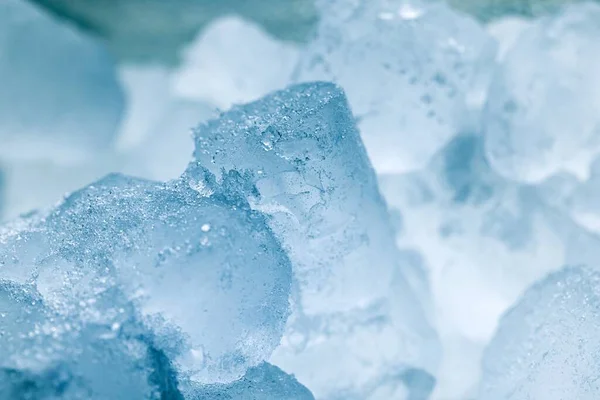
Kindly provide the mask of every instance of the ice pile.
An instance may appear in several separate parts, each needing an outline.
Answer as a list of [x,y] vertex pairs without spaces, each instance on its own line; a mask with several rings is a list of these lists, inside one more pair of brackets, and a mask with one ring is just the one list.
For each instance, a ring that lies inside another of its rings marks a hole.
[[296,285],[293,294],[294,309],[284,339],[271,361],[293,373],[320,398],[370,399],[407,398],[411,390],[422,390],[421,385],[432,385],[431,373],[435,373],[439,357],[437,338],[429,323],[414,289],[424,286],[422,271],[410,264],[403,264],[393,239],[393,231],[385,205],[344,95],[340,88],[330,83],[312,83],[294,86],[244,106],[237,107],[199,128],[196,133],[195,159],[215,174],[218,180],[226,180],[233,173],[247,178],[252,185],[242,189],[253,207],[270,216],[269,224],[288,252],[293,263]]
[[406,172],[423,167],[434,153],[456,134],[473,123],[471,111],[479,107],[487,84],[486,73],[493,61],[495,45],[484,29],[474,21],[453,11],[446,5],[438,3],[379,0],[364,2],[357,0],[319,1],[322,17],[316,38],[303,54],[295,79],[302,81],[318,79],[337,82],[346,92],[358,121],[364,143],[377,172]]
[[81,35],[72,27],[54,20],[26,1],[16,0],[3,0],[0,4],[0,95],[0,160],[50,160],[61,163],[72,163],[107,149],[115,136],[124,106],[123,93],[117,81],[114,63],[104,48],[94,40]]
[[600,356],[600,342],[598,335],[600,324],[600,275],[596,269],[585,267],[566,268],[550,276],[530,288],[523,297],[502,319],[498,330],[485,355],[484,370],[479,399],[484,400],[543,399],[547,400],[572,399],[590,400],[597,399],[600,391],[598,360]]
[[[112,140],[122,106],[109,59],[100,47],[24,4],[11,0],[1,3],[0,58],[0,78],[40,86],[39,96],[7,82],[16,95],[0,93],[0,157],[11,181],[14,158],[56,158],[66,163],[117,145],[121,168],[165,183],[114,173],[71,194],[55,207],[31,213],[0,229],[0,398],[105,399],[366,400],[598,398],[596,328],[600,217],[598,184],[600,177],[598,55],[600,5],[586,4],[566,7],[556,14],[532,21],[510,20],[487,27],[439,2],[399,0],[341,0],[317,2],[323,16],[312,40],[304,47],[279,42],[257,26],[229,16],[213,23],[184,54],[184,64],[173,69],[147,65],[131,73],[122,67],[121,82],[132,95],[118,141]],[[32,35],[57,36],[40,51],[53,78],[38,76],[26,53],[39,46]],[[192,139],[186,136],[189,127],[207,118],[213,108],[247,101],[198,126]],[[53,55],[78,62],[55,68]],[[32,151],[14,150],[35,140]],[[33,108],[41,118],[28,118]]]

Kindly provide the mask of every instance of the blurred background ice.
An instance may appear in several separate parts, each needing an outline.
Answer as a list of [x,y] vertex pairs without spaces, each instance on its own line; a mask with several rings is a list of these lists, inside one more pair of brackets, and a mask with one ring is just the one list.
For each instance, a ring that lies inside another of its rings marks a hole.
[[[389,238],[378,240],[377,255],[356,261],[365,275],[361,288],[373,288],[368,272],[386,270],[388,264],[402,265],[402,281],[381,282],[404,318],[417,308],[420,320],[429,321],[441,344],[440,366],[424,371],[404,367],[371,377],[383,354],[404,354],[376,346],[393,330],[385,330],[385,312],[328,320],[328,324],[305,327],[313,336],[315,349],[327,349],[327,336],[356,326],[356,331],[338,343],[340,355],[329,353],[317,368],[301,362],[316,363],[317,356],[282,355],[248,370],[242,380],[198,388],[180,375],[180,390],[172,389],[176,367],[165,361],[148,335],[126,337],[127,350],[120,341],[108,341],[109,355],[98,349],[95,326],[80,325],[76,334],[47,336],[33,348],[61,349],[67,341],[75,344],[67,362],[83,367],[80,374],[51,362],[17,373],[22,364],[2,364],[0,394],[15,393],[33,380],[40,384],[30,396],[77,399],[92,391],[104,393],[85,362],[119,363],[132,382],[108,376],[123,393],[170,393],[178,399],[213,398],[303,399],[332,400],[357,398],[424,400],[599,398],[594,326],[600,226],[600,6],[595,1],[563,0],[226,0],[143,1],[139,0],[0,0],[0,220],[7,221],[36,209],[50,209],[66,195],[113,171],[157,181],[177,180],[192,159],[195,128],[237,104],[251,102],[293,83],[320,80],[332,81],[344,90],[376,176],[351,175],[357,185],[372,184],[371,198],[382,196],[388,208],[372,219],[373,203],[337,199],[349,214],[370,216],[355,219],[370,237],[378,237],[368,225],[384,226]],[[45,304],[21,309],[28,317],[6,313],[17,331],[55,330],[74,321],[48,320],[52,314]],[[2,282],[0,305],[9,310],[39,295],[29,281],[12,284]],[[28,230],[43,212],[0,228],[0,245],[4,245]],[[28,265],[33,254],[28,250],[0,261],[0,279],[11,279],[9,263]],[[364,391],[335,393],[335,388],[352,386],[335,375],[336,362],[364,380],[346,377]],[[357,160],[343,158],[326,167],[343,170]],[[208,177],[191,185],[205,195],[212,182]],[[233,164],[258,171],[245,154]],[[21,355],[22,348],[0,347],[3,354]],[[72,382],[65,394],[55,394],[63,382]],[[90,345],[92,350],[82,357],[76,350]],[[15,346],[30,346],[26,342],[10,339]],[[222,148],[226,155],[235,157],[233,148]],[[299,338],[288,333],[283,344]],[[415,296],[404,296],[408,284]],[[389,252],[396,260],[382,262]],[[18,324],[40,322],[35,328]],[[307,215],[324,215],[311,208]],[[324,371],[321,377],[305,372]],[[333,157],[335,148],[321,157]]]

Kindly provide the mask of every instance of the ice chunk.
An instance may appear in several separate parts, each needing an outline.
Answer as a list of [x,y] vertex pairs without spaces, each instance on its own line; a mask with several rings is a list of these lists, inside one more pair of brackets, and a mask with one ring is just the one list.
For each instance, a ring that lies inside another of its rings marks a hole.
[[[444,348],[444,354],[437,392],[438,398],[468,398],[478,379],[481,351],[493,334],[500,316],[531,283],[563,265],[569,252],[566,236],[556,229],[566,229],[548,218],[544,203],[534,189],[506,181],[491,169],[485,158],[483,139],[475,135],[459,135],[443,148],[426,169],[409,174],[380,176],[380,187],[392,211],[403,212],[402,227],[397,233],[397,245],[419,251],[428,270],[433,297],[435,320]],[[458,378],[457,371],[461,371],[462,377]]]
[[41,296],[33,286],[0,281],[0,315],[2,319],[2,344],[0,348],[0,397],[4,399],[21,399],[104,400],[141,398],[158,400],[161,389],[152,379],[153,361],[148,346],[138,335],[135,324],[130,320],[121,325],[86,324],[75,318],[67,318],[58,311],[46,307]]
[[4,275],[20,282],[34,281],[46,301],[91,323],[105,320],[120,309],[114,297],[98,297],[117,289],[127,294],[126,300],[134,302],[145,324],[156,333],[156,346],[174,360],[176,368],[200,382],[225,382],[241,377],[248,366],[255,365],[267,358],[279,341],[287,318],[291,269],[288,259],[266,225],[262,216],[223,194],[214,193],[203,196],[181,181],[164,184],[118,175],[111,175],[74,193],[47,215],[33,218],[24,228],[7,229],[0,252],[0,264],[4,263]]
[[346,92],[358,121],[363,140],[375,168],[379,172],[403,172],[423,167],[434,153],[463,128],[471,124],[470,109],[482,103],[483,89],[486,85],[485,72],[494,58],[495,45],[483,28],[469,18],[453,11],[444,4],[380,0],[365,2],[353,0],[323,1],[320,6],[323,17],[316,37],[302,56],[296,78],[301,81],[320,79],[337,82]]
[[540,19],[531,27],[524,30],[495,73],[488,99],[485,118],[486,150],[493,167],[506,177],[521,182],[538,182],[560,171],[568,171],[583,179],[588,177],[590,164],[600,149],[600,79],[596,76],[600,65],[600,28],[597,23],[600,13],[600,5],[590,3],[567,7],[559,16]]
[[597,399],[600,392],[598,361],[600,354],[600,340],[597,333],[600,328],[600,274],[591,268],[578,267],[566,269],[551,275],[530,288],[516,305],[502,318],[498,331],[486,351],[483,364],[484,372],[479,399],[483,400],[542,399],[546,400],[573,399],[589,400]]
[[219,400],[223,399],[236,400],[315,400],[310,391],[301,384],[292,376],[287,374],[275,366],[267,363],[263,363],[255,367],[250,368],[242,379],[225,385],[187,386],[182,390],[185,400]]
[[207,101],[225,110],[235,104],[253,101],[272,91],[286,86],[290,81],[293,70],[298,61],[299,51],[297,46],[289,43],[281,42],[270,36],[258,26],[237,17],[226,17],[212,22],[191,46],[185,50],[183,63],[176,72],[174,83],[176,93],[181,97]]
[[200,126],[196,133],[196,159],[223,181],[233,174],[247,177],[254,185],[243,188],[253,207],[268,214],[271,227],[287,249],[295,269],[295,309],[284,338],[272,361],[295,375],[319,398],[334,398],[343,392],[346,399],[368,398],[388,376],[399,377],[391,383],[402,387],[402,373],[409,367],[421,368],[433,372],[438,358],[436,336],[428,324],[412,287],[397,262],[400,256],[394,245],[393,234],[385,204],[378,191],[375,174],[370,165],[343,93],[337,86],[327,83],[308,83],[294,86],[272,94],[256,102],[234,108],[217,119]]
[[117,81],[113,61],[101,44],[83,35],[72,27],[58,22],[40,11],[28,2],[17,0],[4,0],[0,5],[0,115],[0,159],[42,159],[65,163],[82,160],[107,148],[114,138],[124,105],[123,94]]

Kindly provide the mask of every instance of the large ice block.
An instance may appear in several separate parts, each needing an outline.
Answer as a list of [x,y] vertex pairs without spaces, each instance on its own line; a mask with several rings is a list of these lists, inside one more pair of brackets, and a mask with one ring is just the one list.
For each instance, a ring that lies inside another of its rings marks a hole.
[[296,286],[293,295],[294,310],[285,338],[271,361],[297,376],[318,398],[371,398],[385,379],[402,391],[404,372],[410,368],[420,368],[433,372],[438,358],[436,336],[426,320],[421,305],[398,260],[400,255],[395,246],[387,209],[379,193],[376,180],[342,90],[331,83],[300,84],[272,94],[256,102],[234,108],[197,129],[195,159],[222,180],[244,175],[253,185],[240,187],[254,208],[268,214],[270,226],[286,248],[294,266]]
[[119,318],[120,308],[112,291],[118,290],[126,294],[124,302],[132,301],[146,326],[155,333],[155,346],[174,360],[175,368],[198,382],[225,382],[241,377],[248,366],[256,365],[268,357],[279,342],[288,315],[291,268],[287,257],[269,230],[263,217],[232,197],[214,192],[202,195],[180,180],[165,184],[117,175],[111,175],[72,194],[47,215],[35,216],[16,227],[6,227],[1,237],[0,260],[5,278],[21,282],[34,281],[45,301],[90,323],[104,322],[109,317]]
[[485,158],[483,140],[479,135],[461,135],[455,138],[436,155],[426,169],[409,174],[380,176],[380,188],[393,212],[402,212],[402,222],[397,232],[397,242],[400,247],[412,248],[421,254],[427,268],[432,290],[435,321],[444,349],[442,366],[438,377],[438,398],[468,398],[478,379],[481,351],[493,334],[500,316],[530,284],[546,274],[561,267],[569,255],[566,227],[548,218],[546,206],[534,188],[519,185],[505,180],[491,169]]
[[182,385],[182,392],[185,400],[221,400],[225,399],[232,400],[315,400],[310,391],[300,383],[292,376],[287,374],[277,367],[267,363],[263,363],[248,370],[243,378],[229,384],[217,384],[201,386],[197,385]]
[[87,37],[76,29],[53,19],[25,0],[3,0],[0,4],[0,94],[0,159],[34,160],[41,159],[64,163],[81,161],[108,148],[114,138],[124,106],[124,97],[117,80],[114,64],[110,56],[101,43]]
[[600,328],[600,275],[595,269],[584,267],[570,267],[553,274],[530,288],[516,305],[502,318],[498,331],[486,350],[483,365],[484,373],[478,398],[482,400],[506,400],[537,399],[552,400],[573,399],[590,400],[597,399],[600,392],[598,358],[600,354],[600,340],[597,333]]
[[495,71],[485,110],[484,121],[487,154],[493,167],[507,178],[522,182],[537,183],[559,172],[568,171],[583,179],[588,177],[591,162],[600,150],[600,80],[597,75],[600,65],[600,26],[596,23],[600,17],[600,5],[588,3],[568,7],[556,16],[541,19],[522,32]]
[[297,81],[328,80],[338,83],[346,92],[355,115],[367,150],[377,172],[405,172],[423,167],[434,153],[459,131],[472,124],[471,109],[477,109],[482,101],[487,83],[486,73],[494,59],[495,44],[483,28],[468,17],[457,13],[442,3],[396,0],[377,0],[365,2],[355,0],[319,1],[322,18],[316,37],[303,54],[296,75]]

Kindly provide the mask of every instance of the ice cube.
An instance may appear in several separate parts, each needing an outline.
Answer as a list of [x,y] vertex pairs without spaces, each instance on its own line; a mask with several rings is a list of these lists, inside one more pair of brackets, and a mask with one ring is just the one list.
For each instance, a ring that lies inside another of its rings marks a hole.
[[4,399],[23,399],[102,400],[142,398],[149,399],[158,399],[162,390],[152,376],[156,372],[151,352],[136,326],[131,314],[125,315],[125,323],[117,325],[110,324],[108,318],[104,323],[88,324],[77,318],[68,318],[59,310],[46,307],[40,294],[33,285],[22,285],[4,280],[0,282],[0,317],[2,321],[2,344],[0,348],[0,397]]
[[14,0],[4,0],[0,5],[0,115],[0,159],[11,160],[49,160],[62,163],[81,161],[108,148],[114,138],[124,106],[124,97],[117,80],[113,60],[100,42],[86,36],[73,27],[53,19],[26,1]]
[[457,136],[436,155],[426,169],[409,174],[380,176],[380,187],[392,211],[402,212],[403,216],[401,230],[396,233],[398,246],[413,249],[422,255],[431,284],[435,321],[444,349],[444,354],[436,391],[437,398],[467,398],[476,385],[480,371],[480,359],[482,350],[493,334],[500,316],[531,283],[562,266],[567,259],[569,251],[567,236],[574,236],[574,230],[564,234],[565,224],[548,218],[545,204],[535,189],[507,181],[493,171],[486,160],[482,136],[467,134]]
[[590,3],[569,6],[557,16],[542,18],[531,27],[523,30],[495,72],[488,98],[484,120],[486,140],[486,152],[493,167],[505,177],[520,182],[538,183],[556,173],[567,171],[585,180],[589,175],[591,163],[600,150],[600,79],[596,76],[600,66],[600,28],[596,22],[600,16],[600,5]]
[[5,228],[0,249],[0,264],[4,264],[4,275],[20,282],[34,281],[46,301],[90,323],[106,320],[107,316],[119,314],[120,307],[114,296],[103,295],[118,289],[127,294],[126,301],[133,301],[143,321],[156,335],[156,346],[174,360],[176,368],[200,382],[225,382],[241,377],[248,366],[256,365],[269,356],[281,337],[287,316],[291,269],[288,259],[259,213],[249,211],[247,206],[219,193],[203,196],[180,180],[165,184],[117,175],[111,175],[72,194],[47,215],[35,216],[15,228]]
[[295,269],[294,312],[281,346],[271,361],[297,376],[318,398],[334,398],[341,393],[348,398],[370,398],[384,378],[395,376],[390,384],[402,386],[402,373],[411,367],[434,372],[438,356],[437,340],[424,315],[422,307],[398,260],[401,256],[394,244],[393,233],[386,207],[379,193],[375,176],[365,152],[342,89],[330,83],[311,83],[297,85],[269,95],[259,101],[234,108],[217,119],[200,126],[197,131],[195,156],[199,163],[214,173],[218,180],[226,180],[232,174],[246,177],[253,185],[241,187],[253,207],[269,215],[270,225],[287,250]]
[[600,392],[598,364],[600,353],[600,341],[597,333],[600,327],[600,275],[595,269],[584,267],[570,267],[553,274],[531,287],[514,307],[503,316],[498,331],[486,350],[483,365],[484,372],[478,398],[482,400],[542,399],[547,400],[572,399],[590,400],[597,399]]
[[205,101],[225,110],[233,105],[256,100],[269,92],[286,86],[290,81],[293,70],[298,61],[299,50],[297,45],[279,41],[265,32],[261,27],[237,17],[225,17],[212,22],[206,29],[185,51],[182,65],[176,70],[174,81],[175,92],[182,98]]
[[248,370],[243,378],[229,384],[199,386],[195,385],[184,386],[182,390],[185,400],[219,400],[223,399],[240,400],[315,400],[310,391],[301,384],[292,376],[287,374],[275,366],[267,363],[263,363]]
[[355,115],[367,150],[377,172],[404,172],[424,167],[432,155],[461,130],[472,124],[471,110],[480,107],[487,83],[486,73],[494,59],[495,43],[478,23],[440,3],[379,0],[366,2],[351,0],[319,1],[322,17],[316,38],[303,54],[296,75],[296,80],[305,81],[318,79],[337,82],[346,92]]

